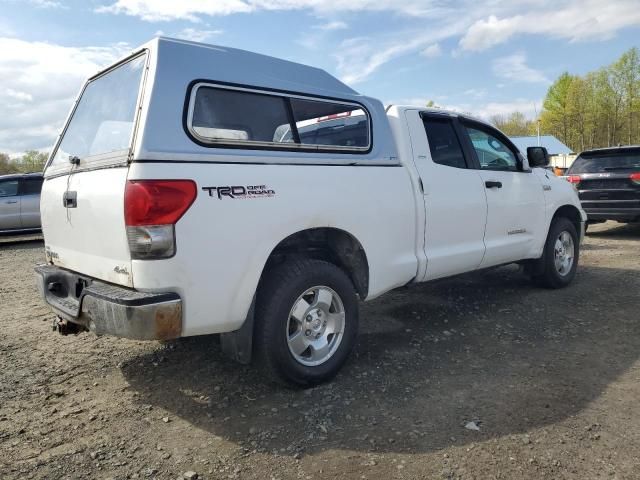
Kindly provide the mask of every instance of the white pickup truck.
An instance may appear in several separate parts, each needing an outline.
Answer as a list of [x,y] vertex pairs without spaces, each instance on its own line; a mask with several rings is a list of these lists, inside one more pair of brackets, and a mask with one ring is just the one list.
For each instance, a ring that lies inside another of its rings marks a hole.
[[37,267],[41,293],[57,315],[56,328],[63,332],[88,331],[137,339],[162,340],[193,335],[221,334],[222,350],[243,363],[255,356],[274,378],[303,387],[325,381],[338,372],[356,341],[360,300],[370,300],[397,287],[515,262],[539,283],[554,289],[568,285],[576,273],[585,218],[574,187],[545,171],[546,151],[533,147],[525,158],[502,133],[482,121],[446,111],[406,106],[384,107],[378,100],[362,96],[322,70],[244,51],[158,37],[127,58],[89,79],[78,97],[46,167],[41,206],[47,263]]

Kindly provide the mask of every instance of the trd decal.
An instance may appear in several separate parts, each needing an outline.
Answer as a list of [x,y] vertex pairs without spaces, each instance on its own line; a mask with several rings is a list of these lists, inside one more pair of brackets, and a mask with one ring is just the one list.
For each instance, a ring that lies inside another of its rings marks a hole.
[[202,191],[207,191],[210,197],[217,196],[218,199],[223,199],[223,197],[234,199],[262,198],[275,196],[275,191],[264,185],[250,185],[248,186],[229,186],[207,187],[202,187]]

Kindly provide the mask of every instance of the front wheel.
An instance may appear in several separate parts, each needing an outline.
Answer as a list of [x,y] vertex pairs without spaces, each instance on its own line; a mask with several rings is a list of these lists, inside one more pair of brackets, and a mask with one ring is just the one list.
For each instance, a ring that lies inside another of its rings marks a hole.
[[325,261],[306,259],[289,261],[267,273],[258,292],[257,300],[255,340],[258,357],[271,376],[277,381],[293,385],[307,387],[324,382],[334,377],[346,361],[356,339],[358,327],[358,297],[351,280],[339,267]]
[[534,281],[544,287],[555,289],[566,287],[575,277],[579,259],[579,236],[573,223],[567,219],[561,217],[556,219],[552,222],[544,248],[542,257],[538,260],[539,266],[536,273],[533,277]]

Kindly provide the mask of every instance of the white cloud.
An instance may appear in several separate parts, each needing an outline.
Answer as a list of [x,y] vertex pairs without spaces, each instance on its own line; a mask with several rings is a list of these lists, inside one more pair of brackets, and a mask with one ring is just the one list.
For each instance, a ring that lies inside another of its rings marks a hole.
[[640,10],[637,0],[612,0],[605,2],[598,0],[569,0],[554,2],[535,0],[529,6],[530,10],[519,8],[517,14],[499,16],[495,14],[476,20],[470,27],[460,41],[460,46],[463,50],[474,51],[481,51],[505,42],[515,35],[534,34],[568,39],[573,42],[611,38],[618,31],[627,27],[640,25]]
[[128,46],[120,44],[109,47],[87,47],[83,48],[67,47],[41,42],[29,42],[12,38],[0,37],[0,103],[3,107],[3,113],[0,117],[0,152],[16,153],[29,149],[47,148],[52,145],[84,80],[128,52]]
[[307,31],[296,39],[296,43],[310,50],[319,50],[322,46],[327,44],[331,35],[336,34],[336,32],[348,29],[348,23],[341,21],[328,21],[328,22],[316,25],[313,25],[312,30]]
[[442,55],[442,50],[439,44],[435,42],[435,44],[430,45],[421,52],[421,55],[427,58],[434,58],[438,57]]
[[[351,83],[363,81],[387,62],[404,55],[422,52],[428,57],[437,54],[436,42],[454,38],[459,39],[459,48],[452,51],[453,58],[458,58],[466,51],[481,51],[505,42],[517,35],[531,34],[577,41],[609,38],[623,28],[640,25],[640,11],[637,0],[553,0],[512,0],[508,2],[492,0],[358,0],[182,0],[110,0],[109,4],[98,8],[97,11],[133,16],[149,21],[187,20],[199,23],[204,17],[263,11],[305,11],[325,19],[357,12],[382,12],[432,22],[417,29],[415,24],[405,29],[395,29],[392,35],[371,31],[366,38],[358,37],[348,39],[339,45],[333,47],[342,79]],[[307,35],[297,43],[312,49],[319,49],[318,36]],[[341,20],[324,24],[329,30],[343,27]]]
[[481,118],[488,119],[495,115],[507,115],[516,111],[519,111],[529,118],[534,118],[535,116],[536,109],[539,111],[541,107],[541,100],[517,99],[516,100],[507,102],[490,102],[483,104],[472,106],[470,111],[475,115]]
[[202,16],[228,15],[238,13],[246,13],[262,10],[280,11],[285,10],[310,10],[316,13],[326,15],[336,12],[387,11],[409,16],[431,16],[438,15],[444,10],[449,10],[454,7],[443,8],[438,0],[405,0],[401,3],[394,0],[352,0],[348,1],[340,0],[183,0],[179,2],[172,0],[116,0],[114,3],[96,8],[98,12],[105,13],[124,14],[141,18],[147,21],[158,21],[181,20],[199,21]]
[[199,29],[189,28],[185,28],[180,31],[170,35],[172,37],[197,42],[205,42],[210,39],[214,37],[218,36],[224,33],[223,30],[218,29],[214,30]]
[[324,24],[314,26],[314,28],[325,31],[328,31],[343,30],[348,28],[348,24],[346,22],[342,21],[331,21]]
[[518,30],[518,25],[521,21],[522,17],[518,16],[507,19],[499,19],[495,16],[491,15],[487,19],[479,20],[472,25],[464,36],[460,41],[460,45],[464,50],[477,51],[484,50],[505,41]]
[[41,8],[66,8],[60,2],[52,0],[29,0],[29,3]]
[[463,92],[463,95],[478,99],[486,97],[488,93],[486,89],[471,88]]
[[495,59],[492,64],[492,70],[495,75],[501,78],[523,82],[534,83],[552,83],[543,73],[528,66],[526,62],[526,55],[523,53],[517,53],[512,55]]
[[444,24],[438,28],[429,29],[425,32],[421,31],[403,32],[396,34],[385,39],[369,37],[360,37],[348,39],[342,42],[336,50],[334,56],[338,62],[337,69],[338,74],[343,81],[348,84],[354,84],[365,80],[379,68],[395,58],[425,49],[429,46],[451,36],[455,32],[463,32],[465,19],[455,19],[454,21]]
[[68,8],[62,2],[55,0],[0,0],[0,3],[19,3],[23,5],[26,4],[33,6],[37,8],[54,9],[64,9]]

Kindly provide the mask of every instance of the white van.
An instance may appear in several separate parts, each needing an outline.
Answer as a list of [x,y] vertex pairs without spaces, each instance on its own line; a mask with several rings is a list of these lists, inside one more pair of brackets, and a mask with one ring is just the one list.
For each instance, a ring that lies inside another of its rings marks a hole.
[[573,187],[540,168],[548,162],[544,149],[532,148],[526,159],[503,134],[482,121],[453,113],[417,107],[385,107],[377,100],[362,96],[322,70],[244,51],[158,37],[86,83],[46,166],[41,207],[47,264],[37,267],[42,295],[59,317],[56,324],[62,332],[83,330],[138,339],[163,340],[184,336],[220,334],[223,351],[243,363],[256,355],[275,378],[299,385],[311,385],[330,379],[344,363],[357,337],[359,300],[369,300],[400,286],[519,261],[537,282],[555,288],[569,285],[576,272],[585,217]]

